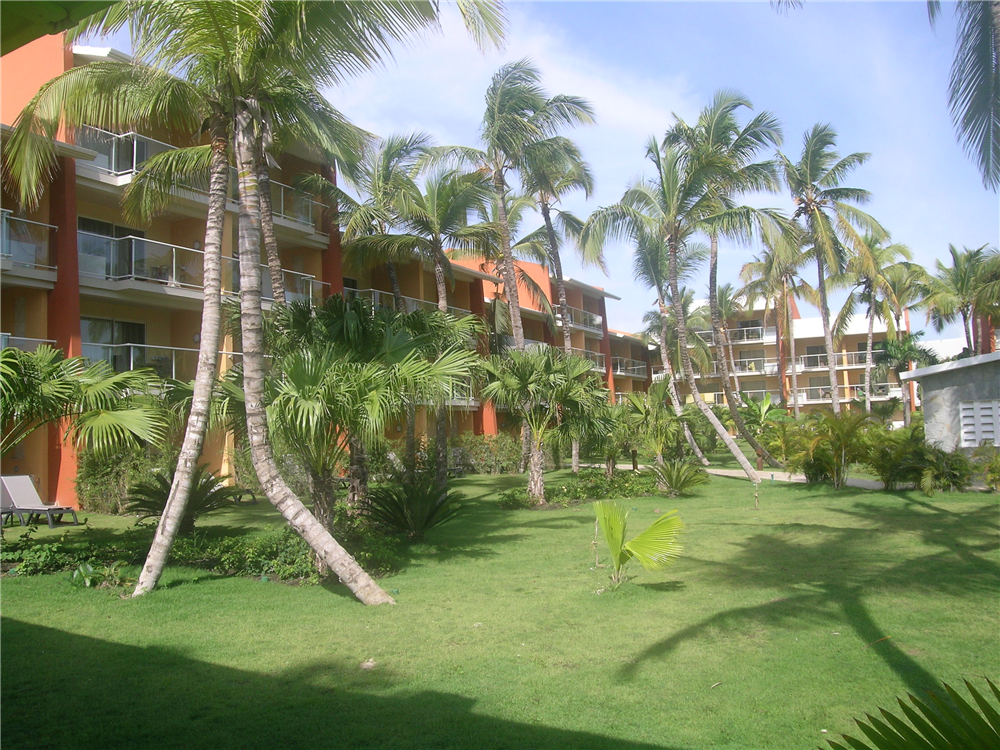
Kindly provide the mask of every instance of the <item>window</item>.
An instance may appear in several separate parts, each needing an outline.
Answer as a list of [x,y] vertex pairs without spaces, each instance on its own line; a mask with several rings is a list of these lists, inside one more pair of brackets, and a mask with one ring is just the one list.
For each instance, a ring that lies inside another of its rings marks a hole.
[[965,448],[975,448],[988,441],[996,446],[1000,437],[1000,400],[978,400],[976,401],[963,401],[960,405],[961,432],[960,447]]
[[[82,354],[93,361],[108,361],[117,372],[129,370],[136,354],[128,344],[144,345],[146,341],[146,325],[141,323],[81,317],[81,332]],[[144,353],[140,351],[140,356]]]
[[804,358],[804,367],[808,369],[814,369],[828,366],[828,359],[826,353],[826,349],[824,345],[811,345],[806,347],[806,354]]
[[143,270],[145,264],[145,243],[140,240],[129,240],[121,239],[128,237],[145,238],[143,231],[98,220],[78,216],[78,250],[81,275],[112,279],[130,277],[135,269]]
[[739,353],[739,359],[736,363],[736,368],[738,373],[764,373],[764,355],[765,353],[763,349],[756,349],[754,350],[741,350]]
[[811,401],[817,401],[831,399],[830,383],[828,377],[819,376],[819,377],[809,377],[809,387],[807,395],[807,399]]

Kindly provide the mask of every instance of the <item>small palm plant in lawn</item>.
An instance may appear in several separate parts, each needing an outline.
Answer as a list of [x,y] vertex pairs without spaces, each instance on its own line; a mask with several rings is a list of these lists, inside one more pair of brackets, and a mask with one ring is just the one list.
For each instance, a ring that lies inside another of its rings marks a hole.
[[625,540],[628,513],[622,505],[615,501],[598,501],[593,504],[599,527],[609,547],[613,570],[611,578],[612,588],[616,588],[626,580],[625,567],[634,557],[648,570],[660,570],[671,564],[682,553],[682,546],[678,538],[683,526],[675,510],[660,516],[645,530],[627,542]]
[[483,364],[487,382],[482,391],[482,396],[521,418],[530,428],[533,443],[530,462],[528,492],[538,505],[545,504],[543,475],[544,457],[542,450],[546,440],[553,431],[561,428],[559,417],[564,413],[570,414],[592,410],[607,399],[607,392],[593,373],[591,361],[580,357],[568,356],[550,346],[538,349],[508,351],[504,356],[494,356]]
[[709,475],[703,468],[683,459],[673,459],[652,467],[650,471],[656,476],[658,488],[666,492],[667,497],[674,498],[688,493],[695,487],[707,483],[709,479]]
[[411,540],[419,540],[429,530],[452,520],[459,512],[461,495],[450,491],[432,475],[418,475],[413,481],[379,487],[371,491],[365,513],[378,524],[391,532],[404,534]]
[[[233,503],[243,494],[243,490],[237,487],[226,486],[227,476],[217,477],[204,465],[199,465],[195,470],[191,490],[179,528],[179,533],[183,535],[192,533],[195,528],[195,522],[198,517],[227,507]],[[137,484],[131,488],[124,502],[128,511],[136,514],[141,518],[158,517],[163,513],[170,495],[174,471],[168,473],[155,473],[151,479]]]

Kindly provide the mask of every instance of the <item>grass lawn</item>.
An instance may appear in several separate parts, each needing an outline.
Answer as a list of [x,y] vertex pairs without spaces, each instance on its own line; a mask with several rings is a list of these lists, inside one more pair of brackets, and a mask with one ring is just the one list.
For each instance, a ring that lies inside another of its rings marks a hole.
[[[636,567],[634,580],[607,592],[608,570],[594,565],[594,520],[589,505],[552,511],[501,511],[494,494],[524,479],[472,477],[457,482],[469,497],[466,514],[414,548],[408,569],[381,582],[399,601],[396,607],[363,608],[341,586],[297,586],[217,576],[201,569],[169,568],[161,589],[134,602],[111,591],[72,588],[66,574],[2,580],[2,663],[3,745],[10,748],[727,748],[811,748],[851,726],[851,719],[906,692],[976,676],[1000,677],[1000,504],[995,496],[871,492],[764,483],[758,512],[747,482],[717,477],[688,499],[642,498],[627,502],[634,534],[661,512],[677,507],[686,525],[684,556],[672,569],[652,574]],[[278,520],[266,506],[235,510],[203,525],[249,532]],[[110,535],[128,524],[98,519]]]

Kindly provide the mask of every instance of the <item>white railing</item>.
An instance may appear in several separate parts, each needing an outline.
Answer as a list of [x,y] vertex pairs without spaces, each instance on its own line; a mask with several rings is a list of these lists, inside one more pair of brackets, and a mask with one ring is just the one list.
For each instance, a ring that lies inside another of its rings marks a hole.
[[56,341],[52,340],[13,336],[7,333],[0,333],[0,349],[12,348],[27,352],[34,352],[40,345],[48,345],[55,348]]
[[[118,134],[87,126],[78,129],[77,144],[97,152],[98,156],[86,165],[104,173],[119,176],[130,176],[139,170],[145,161],[156,154],[177,149],[173,145],[133,132]],[[306,194],[280,182],[271,182],[272,212],[274,216],[310,226],[318,233],[322,233],[323,206]],[[233,168],[230,175],[229,198],[234,201],[238,199],[237,171]],[[194,182],[180,183],[178,187],[203,194],[207,193],[207,183],[198,184]]]
[[55,267],[51,260],[51,253],[50,249],[52,233],[56,231],[56,226],[15,217],[10,210],[3,210],[0,214],[0,256],[11,261],[14,266],[50,269]]
[[[759,342],[776,340],[776,328],[772,327],[748,327],[744,328],[731,328],[726,330],[729,342],[735,344],[753,342]],[[706,344],[713,346],[715,345],[714,335],[712,330],[694,331]]]
[[[82,355],[93,362],[107,361],[117,373],[144,368],[153,369],[159,377],[185,381],[193,380],[196,373],[199,350],[195,349],[137,344],[99,344],[84,342],[82,346]],[[224,369],[232,368],[242,355],[238,352],[219,352],[220,362]]]
[[[393,293],[375,289],[363,289],[359,290],[345,289],[344,294],[349,299],[359,298],[368,300],[375,307],[392,309],[396,308]],[[434,311],[439,310],[436,302],[403,296],[402,299],[404,308],[407,313],[411,313],[417,310]],[[458,317],[472,315],[471,311],[460,308],[449,306],[447,310],[448,314]]]
[[666,379],[667,375],[666,368],[661,365],[657,365],[652,367],[652,373],[651,377],[654,382],[660,381]]
[[[319,305],[329,294],[329,284],[318,280],[314,275],[283,269],[282,274],[285,291],[285,301],[289,304],[296,301],[304,301],[314,306]],[[238,295],[241,287],[240,280],[239,258],[223,257],[223,277],[222,281],[224,293]],[[266,301],[274,301],[273,285],[269,266],[261,263],[260,268],[261,298]]]
[[[798,388],[798,403],[831,403],[831,390],[829,386],[821,387]],[[882,383],[877,383],[872,386],[871,399],[876,401],[902,397],[902,388],[896,384]],[[841,400],[864,399],[865,395],[865,389],[863,385],[838,385],[838,396]]]
[[602,353],[583,349],[573,348],[571,350],[572,354],[582,357],[589,360],[593,363],[594,369],[602,372],[606,372],[605,355]]
[[[867,352],[838,352],[834,354],[834,360],[835,367],[840,368],[863,367],[866,363]],[[829,358],[824,352],[823,354],[807,355],[797,357],[798,368],[803,370],[828,369]]]
[[[569,307],[569,323],[571,327],[577,327],[592,331],[599,332],[603,332],[603,319],[601,315],[582,310],[574,307]],[[562,324],[558,306],[554,310],[556,314],[557,326]]]
[[624,375],[634,377],[646,378],[648,373],[648,367],[646,363],[641,361],[619,357],[611,357],[612,372],[617,375]]
[[[778,360],[774,358],[749,358],[747,359],[739,359],[734,362],[727,362],[730,372],[732,372],[735,364],[735,373],[738,375],[752,374],[761,375],[778,375]],[[722,374],[722,368],[720,364],[717,360],[713,360],[711,372],[703,375],[709,375],[716,376]],[[696,371],[696,377],[701,377],[703,374]]]
[[[525,338],[524,341],[525,349],[533,348],[538,349],[542,349],[551,345],[547,343],[547,342]],[[513,339],[511,336],[511,341],[510,346],[513,346]]]

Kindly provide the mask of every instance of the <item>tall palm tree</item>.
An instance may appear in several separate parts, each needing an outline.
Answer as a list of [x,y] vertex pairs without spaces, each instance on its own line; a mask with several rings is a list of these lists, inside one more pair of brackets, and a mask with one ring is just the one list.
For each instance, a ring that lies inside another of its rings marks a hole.
[[556,135],[562,127],[593,122],[590,102],[578,97],[565,95],[548,96],[540,84],[540,72],[526,59],[506,64],[494,75],[486,94],[486,107],[480,131],[483,150],[454,146],[441,152],[445,156],[459,157],[471,163],[490,179],[495,194],[499,228],[499,267],[510,311],[511,327],[515,348],[521,351],[524,347],[524,338],[506,199],[510,190],[509,177],[526,169],[530,158],[537,160],[548,152],[564,148],[563,139]]
[[926,270],[921,265],[907,262],[900,262],[887,269],[884,274],[888,298],[892,307],[891,313],[893,318],[894,324],[893,328],[896,333],[904,329],[903,317],[907,310],[923,307],[929,277]]
[[[778,343],[787,343],[791,365],[791,401],[795,418],[799,418],[798,385],[795,336],[791,301],[799,286],[798,272],[799,266],[804,260],[801,250],[801,242],[789,233],[779,231],[773,227],[765,227],[761,234],[761,239],[764,249],[753,261],[744,265],[741,271],[741,278],[744,283],[742,295],[750,306],[756,298],[764,299],[765,311],[770,306],[775,312]],[[785,373],[781,371],[782,389],[785,390]]]
[[897,243],[890,244],[888,236],[880,240],[869,234],[864,234],[861,244],[855,246],[846,268],[847,275],[852,278],[855,288],[850,292],[834,327],[837,332],[845,329],[858,303],[866,305],[867,331],[865,365],[865,412],[871,413],[871,378],[873,354],[874,323],[877,318],[886,322],[889,328],[893,327],[892,311],[899,305],[892,297],[893,290],[886,277],[902,258],[911,259],[911,254],[907,246]]
[[975,307],[976,296],[979,291],[983,264],[988,256],[987,244],[975,249],[964,248],[960,250],[953,245],[949,245],[950,265],[945,265],[940,259],[936,260],[936,274],[928,279],[924,303],[927,309],[928,318],[939,333],[948,324],[961,318],[967,349],[970,353],[976,351],[973,339],[971,323],[977,317]]
[[824,333],[833,410],[836,415],[841,411],[836,373],[836,362],[827,292],[827,274],[842,273],[847,259],[848,247],[863,243],[858,228],[879,239],[887,235],[883,228],[871,217],[852,204],[866,203],[870,195],[867,190],[843,186],[842,181],[853,170],[867,161],[869,154],[856,152],[842,158],[836,151],[836,133],[830,125],[818,124],[804,134],[802,152],[798,162],[793,162],[780,151],[778,155],[795,208],[793,220],[800,221],[811,257],[816,263],[818,282],[816,287]]
[[[730,282],[718,287],[716,294],[716,304],[720,321],[725,322],[733,319],[744,311],[743,301],[740,293]],[[729,371],[733,386],[737,392],[741,390],[737,368],[735,362],[733,343],[727,327],[723,325],[719,327],[721,335],[715,342],[717,349],[717,359],[728,358]]]
[[[675,321],[683,320],[682,300],[678,280],[685,248],[691,243],[695,235],[705,230],[728,212],[720,211],[718,197],[713,188],[714,166],[684,145],[659,144],[654,137],[647,142],[646,155],[653,168],[653,177],[633,180],[617,205],[596,211],[589,222],[591,230],[599,236],[615,235],[635,240],[648,236],[662,245],[666,252],[666,280],[670,293]],[[688,336],[685,325],[676,326],[683,370],[695,406],[705,417],[753,483],[759,483],[759,475],[720,420],[701,396],[688,349]],[[662,304],[660,312],[666,328],[667,308]]]
[[[885,377],[889,372],[893,372],[902,386],[904,426],[909,427],[911,420],[911,404],[909,384],[902,381],[901,375],[910,369],[911,363],[922,365],[931,365],[937,363],[937,357],[933,352],[918,343],[923,332],[898,332],[896,339],[887,339],[880,343],[874,354],[876,376]],[[866,383],[866,391],[871,387]]]

